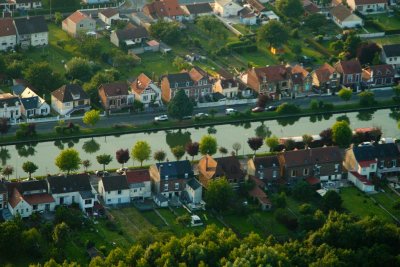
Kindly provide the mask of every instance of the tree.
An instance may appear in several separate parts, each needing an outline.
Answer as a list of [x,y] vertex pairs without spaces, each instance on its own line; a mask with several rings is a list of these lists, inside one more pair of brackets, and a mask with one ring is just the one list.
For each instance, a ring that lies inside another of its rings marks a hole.
[[98,110],[92,110],[85,112],[85,113],[82,119],[85,124],[93,127],[100,119],[100,111]]
[[369,64],[369,65],[372,64],[376,54],[380,54],[381,50],[381,49],[376,43],[372,42],[363,42],[365,43],[361,43],[357,49],[357,57],[360,62],[362,65]]
[[266,145],[269,147],[271,152],[276,150],[276,149],[279,145],[279,140],[274,134],[273,136],[266,138],[265,141]]
[[64,222],[57,224],[54,228],[54,230],[52,236],[53,240],[57,245],[59,247],[63,247],[68,239],[69,233],[69,229],[68,225]]
[[149,144],[145,141],[137,141],[131,151],[131,155],[133,159],[140,161],[142,167],[143,161],[150,159],[151,152],[151,148]]
[[79,49],[82,55],[86,57],[86,56],[90,59],[95,59],[100,57],[102,48],[100,42],[95,37],[87,35],[83,33],[76,38],[79,42]]
[[279,11],[289,18],[298,18],[302,15],[304,14],[304,10],[302,2],[299,0],[278,0],[275,5],[278,10]]
[[23,72],[24,77],[31,86],[37,90],[36,93],[40,95],[47,93],[55,89],[60,87],[64,82],[62,78],[58,75],[54,73],[50,66],[48,62],[38,62],[29,64],[28,68]]
[[173,60],[172,65],[176,67],[177,69],[182,70],[187,70],[191,68],[191,64],[186,61],[185,60],[185,59],[179,56],[177,56],[174,58],[174,62]]
[[23,163],[22,168],[27,174],[28,172],[29,178],[30,180],[31,178],[32,173],[34,173],[38,168],[38,166],[32,162],[31,161],[27,161]]
[[179,120],[180,121],[186,116],[192,115],[193,109],[193,105],[192,103],[186,94],[184,90],[180,89],[178,91],[168,104],[168,115]]
[[313,137],[311,135],[305,134],[302,137],[303,143],[304,143],[306,148],[308,148],[313,141]]
[[375,96],[373,92],[369,91],[364,91],[360,93],[358,95],[360,99],[359,102],[360,106],[366,107],[370,107],[376,104]]
[[86,173],[87,169],[91,166],[91,164],[90,160],[86,159],[88,160],[83,160],[82,163],[83,166]]
[[214,16],[200,16],[196,21],[196,25],[199,28],[209,36],[213,38],[209,38],[211,39],[219,39],[223,40],[227,38],[227,32],[224,26],[219,19]]
[[318,13],[314,13],[309,15],[304,19],[304,26],[308,27],[309,28],[313,31],[316,32],[320,32],[321,28],[326,25],[328,21],[327,20],[326,16]]
[[400,85],[395,86],[393,87],[393,91],[394,97],[393,95],[393,100],[398,103],[400,102]]
[[120,149],[116,151],[116,158],[119,164],[120,163],[122,166],[123,169],[124,165],[124,164],[128,162],[130,158],[129,151],[128,149]]
[[287,42],[289,38],[289,34],[287,29],[286,28],[282,23],[275,20],[271,20],[273,21],[270,21],[266,24],[260,27],[258,31],[258,40],[261,41],[265,40],[265,41],[269,43],[270,46],[275,47],[279,47],[283,45]]
[[238,155],[238,153],[241,148],[241,144],[237,142],[236,142],[232,144],[232,148],[235,152],[235,155]]
[[95,153],[100,150],[100,144],[98,143],[93,139],[90,140],[86,141],[85,141],[82,146],[82,148],[86,153],[91,154]]
[[343,100],[347,102],[348,101],[351,99],[353,92],[350,88],[343,88],[338,92],[338,96]]
[[279,114],[296,114],[300,112],[300,108],[297,105],[290,103],[285,102],[278,106],[277,110],[275,111]]
[[66,73],[67,77],[71,80],[77,79],[83,82],[86,82],[90,80],[92,72],[92,68],[91,65],[87,59],[76,57],[75,57],[66,63]]
[[345,115],[340,115],[342,116],[338,116],[336,119],[336,121],[346,121],[350,126],[350,121],[349,117]]
[[6,166],[2,169],[2,174],[8,177],[7,178],[9,181],[10,175],[12,175],[14,171],[14,168],[12,166],[8,165]]
[[61,25],[61,24],[63,20],[64,19],[62,14],[59,12],[55,12],[54,16],[54,20],[55,24],[60,25]]
[[254,151],[254,155],[255,155],[257,150],[263,145],[263,138],[259,137],[251,137],[253,138],[248,138],[247,142],[250,148]]
[[302,201],[310,201],[314,194],[314,190],[312,188],[308,183],[304,181],[299,181],[301,182],[296,183],[292,190],[292,194],[295,199]]
[[180,40],[182,35],[181,34],[182,31],[178,22],[176,21],[168,22],[165,20],[160,19],[162,20],[159,20],[155,23],[151,25],[150,30],[150,35],[155,38],[167,43],[167,44],[171,44],[178,43]]
[[292,139],[288,138],[290,139],[285,140],[284,145],[286,150],[289,151],[294,150],[296,147],[296,142]]
[[335,123],[332,127],[332,141],[341,147],[347,147],[350,145],[352,138],[352,131],[346,121],[340,121]]
[[55,165],[62,171],[66,171],[68,175],[71,171],[79,170],[79,165],[81,161],[78,151],[74,149],[70,148],[62,151],[60,153],[56,158],[55,161]]
[[342,199],[339,194],[336,191],[330,190],[322,197],[322,207],[323,211],[327,213],[332,210],[339,211],[342,209]]
[[10,126],[7,118],[0,118],[0,131],[1,135],[3,135],[7,133],[8,133],[8,132],[10,128]]
[[191,156],[192,156],[192,162],[194,159],[194,157],[198,155],[199,151],[199,143],[197,142],[190,142],[186,144],[185,149],[187,154]]
[[219,147],[219,152],[221,153],[222,157],[228,153],[228,150],[224,147],[220,146],[222,147]]
[[166,154],[163,150],[159,150],[155,152],[153,156],[154,160],[158,161],[159,163],[165,160],[166,156]]
[[207,155],[205,154],[211,155],[215,154],[217,150],[217,143],[216,138],[210,135],[206,135],[202,137],[199,144],[199,150],[202,155]]
[[113,159],[111,155],[106,154],[102,154],[97,156],[96,155],[96,159],[99,164],[103,165],[103,171],[105,171],[105,166],[109,164],[110,162],[111,164],[112,159]]
[[173,154],[177,160],[178,161],[184,156],[185,152],[185,148],[183,146],[179,145],[180,146],[177,146],[171,149],[171,150]]
[[275,197],[274,202],[276,203],[274,203],[277,208],[286,208],[287,204],[287,197],[285,193],[283,192],[280,193],[280,194]]
[[187,213],[183,215],[177,217],[176,220],[177,223],[182,225],[184,226],[188,226],[191,222],[191,216]]
[[357,55],[356,54],[357,49],[361,42],[361,38],[356,34],[357,33],[353,31],[349,34],[348,34],[344,43],[344,47],[345,51],[349,54],[348,58],[353,58]]
[[234,195],[233,189],[231,185],[229,183],[226,178],[222,177],[223,178],[216,179],[209,182],[205,196],[206,202],[209,207],[218,211],[219,212],[226,210],[227,210],[230,203],[231,202]]
[[269,99],[267,95],[259,94],[257,102],[257,107],[264,108],[265,108],[267,103],[268,103]]

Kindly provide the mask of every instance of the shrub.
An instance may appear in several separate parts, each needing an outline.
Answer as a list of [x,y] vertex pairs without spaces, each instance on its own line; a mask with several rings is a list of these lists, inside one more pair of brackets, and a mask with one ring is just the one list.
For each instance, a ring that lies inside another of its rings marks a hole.
[[280,114],[295,114],[300,112],[301,110],[297,105],[285,102],[286,103],[281,104],[277,109],[277,113]]

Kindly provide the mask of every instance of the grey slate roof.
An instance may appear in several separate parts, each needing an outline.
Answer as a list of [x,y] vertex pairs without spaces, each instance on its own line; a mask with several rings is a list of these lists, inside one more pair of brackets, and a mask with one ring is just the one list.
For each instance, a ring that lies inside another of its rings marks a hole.
[[17,102],[19,104],[21,103],[18,97],[17,96],[13,96],[11,97],[1,98],[0,96],[0,108],[3,108],[5,104],[9,107],[14,106],[15,106]]
[[186,83],[188,82],[190,87],[191,86],[193,85],[193,82],[189,74],[190,73],[184,72],[183,73],[179,73],[171,74],[166,75],[167,78],[170,84],[171,89],[172,88],[176,88],[175,87],[176,82],[178,85],[178,87],[187,87]]
[[[160,173],[160,178],[161,180],[165,180],[167,175],[169,180],[170,179],[189,179],[194,177],[194,175],[191,164],[188,160],[183,160],[181,161],[168,162],[160,163],[156,163],[156,166]],[[187,174],[187,177],[185,177],[185,174]]]
[[73,174],[75,175],[61,176],[52,176],[47,178],[49,185],[51,193],[55,194],[72,192],[91,191],[92,189],[91,184],[90,186],[89,176],[86,174]]
[[80,191],[79,194],[81,195],[82,199],[91,199],[95,197],[93,193],[91,192],[93,191]]
[[209,3],[196,3],[194,4],[190,4],[186,5],[186,7],[190,14],[196,14],[211,13],[213,10]]
[[32,34],[37,33],[48,32],[48,29],[47,24],[43,16],[39,16],[35,17],[30,17],[18,18],[14,19],[15,24],[18,34]]
[[168,200],[165,196],[160,193],[156,195],[155,194],[156,201],[157,199],[160,203],[164,202],[167,202]]
[[378,159],[383,158],[391,158],[400,157],[400,153],[398,149],[396,144],[392,143],[389,143],[385,144],[367,145],[359,146],[355,146],[353,147],[353,151],[354,155],[358,162],[359,161],[366,161]]
[[33,96],[35,97],[21,98],[21,102],[25,109],[25,110],[36,109],[38,106],[39,99],[38,96]]
[[46,180],[29,180],[31,181],[26,181],[18,183],[17,186],[18,190],[23,194],[24,192],[31,191],[42,191],[47,192],[48,188],[48,186]]
[[386,56],[389,57],[393,57],[400,56],[400,44],[392,44],[390,45],[383,45],[382,48],[385,53]]
[[115,176],[106,176],[101,178],[102,180],[105,191],[113,191],[120,190],[129,189],[129,187],[125,175],[119,175]]
[[201,186],[200,182],[193,178],[194,179],[189,180],[187,183],[187,185],[193,189],[194,190],[195,190],[201,187]]
[[13,86],[12,87],[12,91],[14,95],[21,95],[23,91],[24,91],[26,87],[24,85],[18,84]]
[[[52,92],[52,94],[55,98],[64,103],[67,102],[75,101],[80,100],[89,99],[88,95],[86,93],[82,88],[80,85],[72,84],[67,84],[69,85],[64,85],[58,89]],[[79,96],[79,99],[73,99],[73,95]]]
[[144,27],[134,27],[130,28],[121,30],[118,30],[115,32],[118,38],[119,42],[126,40],[129,40],[137,38],[147,38],[149,35],[147,31]]

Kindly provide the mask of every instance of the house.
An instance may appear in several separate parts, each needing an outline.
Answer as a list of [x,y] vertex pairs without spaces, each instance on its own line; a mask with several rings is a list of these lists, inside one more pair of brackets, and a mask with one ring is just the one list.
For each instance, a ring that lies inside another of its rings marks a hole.
[[258,14],[263,14],[264,11],[266,11],[266,8],[260,1],[256,0],[246,0],[246,1],[253,11]]
[[22,48],[27,48],[30,46],[34,47],[39,46],[48,45],[48,29],[47,24],[43,16],[37,16],[35,17],[23,17],[14,19],[14,24],[16,28],[17,36],[17,43],[21,45]]
[[5,118],[7,118],[11,120],[15,120],[20,118],[21,116],[21,102],[19,98],[19,97],[11,95],[10,93],[2,93],[4,94],[0,94],[0,117]]
[[216,179],[220,178],[225,177],[230,184],[235,188],[238,188],[240,183],[244,183],[245,174],[237,157],[233,156],[224,157],[215,159],[208,155],[204,155],[200,160],[198,164],[199,178],[202,185],[207,189],[209,182]]
[[215,0],[214,7],[214,13],[222,17],[225,17],[238,16],[239,11],[243,9],[243,7],[236,3],[231,0]]
[[93,19],[87,14],[83,12],[78,10],[72,14],[62,21],[62,29],[72,36],[76,37],[78,35],[83,33],[92,32],[96,30],[96,21]]
[[13,19],[9,18],[2,18],[4,19],[0,19],[0,51],[6,51],[12,49],[16,46],[17,42],[17,38],[16,29],[13,22]]
[[[122,30],[116,30],[111,33],[110,37],[110,41],[115,45],[118,47],[125,47],[129,48],[136,47],[142,48],[143,44],[147,39],[149,35],[147,31],[144,27],[139,26],[137,27],[129,27]],[[145,52],[143,50],[141,53]]]
[[213,14],[213,10],[210,4],[208,3],[192,3],[194,4],[189,4],[181,6],[181,7],[184,11],[186,14],[186,19],[189,20],[193,20],[198,17],[200,16],[209,15]]
[[291,76],[290,81],[291,79],[291,85],[292,89],[291,92],[291,96],[294,98],[300,96],[306,96],[312,93],[312,78],[311,74],[300,65],[296,65],[290,68]]
[[182,21],[186,15],[184,11],[180,6],[178,0],[155,0],[154,2],[147,4],[143,7],[143,13],[148,16],[155,20],[162,19],[164,19]]
[[54,199],[56,205],[70,205],[74,203],[79,205],[80,209],[85,212],[91,212],[94,206],[94,203],[97,199],[96,192],[90,183],[88,174],[84,173],[80,174],[73,174],[47,177],[49,192]]
[[254,67],[247,71],[242,77],[242,81],[259,94],[263,94],[268,96],[273,99],[280,99],[281,96],[290,96],[291,94],[290,79],[291,75],[290,70],[283,65],[273,65],[275,66],[259,67]]
[[213,92],[217,92],[223,95],[227,98],[233,98],[237,96],[239,92],[239,84],[235,77],[224,69],[221,69],[217,71],[217,78],[213,85]]
[[396,73],[392,65],[387,64],[383,64],[381,65],[376,65],[368,67],[364,69],[363,70],[363,79],[368,85],[373,86],[389,86],[393,85],[394,81],[394,78]]
[[9,195],[8,209],[13,216],[18,214],[22,217],[28,217],[34,212],[54,211],[56,204],[53,196],[49,193],[48,189],[48,185],[46,180],[31,180],[29,181],[20,182],[14,183],[9,183],[7,184]]
[[362,80],[362,68],[360,62],[356,59],[351,59],[353,60],[341,61],[337,62],[334,66],[337,72],[340,73],[341,84],[348,87],[351,87],[358,90],[360,86],[359,86]]
[[242,9],[238,12],[239,20],[240,18],[240,23],[246,25],[256,25],[257,23],[257,17],[255,13],[248,7],[246,7]]
[[343,157],[341,151],[338,147],[333,146],[331,147],[323,147],[306,149],[281,152],[278,157],[281,168],[281,176],[286,179],[290,183],[296,182],[299,180],[303,180],[309,177],[314,177],[320,179],[321,181],[336,180],[342,179],[343,169],[342,165]]
[[143,73],[142,73],[130,84],[131,91],[134,96],[134,98],[142,103],[147,107],[151,104],[156,104],[160,105],[161,103],[161,89],[149,78]]
[[151,166],[149,170],[152,183],[152,187],[155,195],[160,194],[169,199],[179,197],[186,187],[186,183],[190,180],[194,178],[194,173],[191,165],[188,160],[181,160],[183,161],[165,162],[161,163],[157,163]]
[[275,21],[280,21],[280,20],[279,16],[276,15],[274,11],[262,11],[262,15],[266,17],[269,20],[267,21],[277,20]]
[[130,190],[128,185],[127,180],[125,175],[111,175],[109,176],[105,176],[101,178],[98,184],[98,191],[99,195],[103,198],[105,205],[113,205],[130,203]]
[[84,3],[92,5],[93,4],[97,4],[110,2],[110,0],[85,0],[81,1],[84,2]]
[[33,90],[28,87],[26,87],[24,91],[19,95],[21,103],[21,109],[22,115],[28,118],[30,117],[37,116],[46,116],[50,114],[50,105],[46,103],[46,101],[41,97],[36,94]]
[[383,45],[382,47],[381,58],[384,63],[392,65],[395,69],[400,69],[400,44],[392,44],[390,45]]
[[129,187],[130,197],[131,201],[139,200],[143,200],[151,197],[151,180],[150,176],[149,171],[148,169],[140,169],[136,170],[130,170],[126,172],[126,179]]
[[2,210],[7,208],[8,198],[8,192],[6,184],[4,180],[1,180],[0,183],[0,215],[2,212]]
[[15,5],[15,9],[20,10],[29,10],[33,9],[42,8],[42,4],[41,0],[10,0],[9,2]]
[[202,186],[200,182],[197,179],[193,178],[186,183],[185,191],[184,195],[186,195],[187,196],[186,203],[190,203],[196,205],[200,204],[202,201]]
[[331,17],[335,24],[336,24],[341,28],[353,28],[364,25],[363,24],[363,20],[351,11],[350,9],[343,5],[339,5],[332,8],[331,7],[330,13]]
[[211,78],[208,73],[199,67],[195,66],[189,71],[185,71],[180,73],[173,74],[169,74],[162,76],[161,80],[161,84],[162,98],[165,102],[169,102],[175,95],[177,91],[181,89],[184,90],[188,97],[195,99],[197,101],[199,98],[211,93],[212,91],[212,82]]
[[114,82],[100,85],[98,92],[100,100],[105,110],[119,110],[131,106],[133,102],[133,95],[131,95],[129,89],[129,85],[125,82]]
[[86,111],[90,109],[90,98],[82,88],[80,85],[74,84],[67,84],[52,92],[51,95],[51,105],[53,109],[61,115],[68,115],[76,111],[80,110],[84,110]]
[[281,178],[280,165],[278,158],[278,156],[274,155],[272,156],[258,157],[254,157],[248,160],[247,165],[247,174],[250,176],[269,183],[274,183]]
[[100,11],[98,14],[99,19],[105,23],[107,25],[112,25],[112,22],[116,20],[119,20],[120,18],[118,9],[114,8],[108,8]]
[[388,1],[386,0],[347,0],[347,4],[353,11],[357,11],[365,15],[373,13],[382,13],[387,11]]
[[249,195],[253,200],[258,202],[259,205],[263,211],[270,210],[272,207],[272,203],[268,197],[264,190],[266,187],[265,182],[255,177],[250,176],[248,179],[254,183],[254,187],[249,191]]
[[340,78],[340,74],[334,67],[327,63],[325,63],[312,72],[312,84],[321,91],[328,93],[332,93],[336,91],[339,87]]
[[400,174],[400,153],[396,143],[385,143],[381,144],[373,143],[364,143],[358,146],[354,146],[346,150],[344,165],[349,171],[357,172],[361,176],[365,177],[368,181],[372,181],[376,177],[380,178],[395,177]]
[[306,14],[306,15],[311,14],[319,13],[320,10],[318,6],[313,2],[309,0],[304,0],[302,1],[304,10]]

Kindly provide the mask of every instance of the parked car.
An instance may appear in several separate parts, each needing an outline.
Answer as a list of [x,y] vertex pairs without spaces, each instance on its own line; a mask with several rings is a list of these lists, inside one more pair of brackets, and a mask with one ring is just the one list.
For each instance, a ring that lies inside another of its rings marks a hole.
[[122,167],[124,168],[117,169],[116,173],[117,172],[119,174],[123,174],[129,169],[126,167]]
[[189,120],[192,119],[192,116],[188,115],[190,116],[185,116],[181,119],[185,120]]
[[265,109],[268,111],[276,111],[277,110],[277,106],[270,106]]
[[155,116],[154,121],[167,121],[168,120],[168,116],[166,115],[161,115],[156,117]]
[[109,173],[106,171],[95,171],[96,176],[102,177],[107,176],[109,176]]
[[228,108],[225,110],[225,113],[226,115],[230,115],[238,112],[236,111],[238,110],[236,110],[232,108]]
[[206,113],[198,113],[194,115],[196,119],[197,118],[207,118],[209,115]]
[[261,107],[258,107],[258,106],[254,108],[253,107],[252,112],[258,113],[256,112],[261,112],[265,111],[265,109]]
[[202,226],[203,224],[203,223],[198,215],[192,215],[191,218],[191,225],[192,227],[197,226]]

